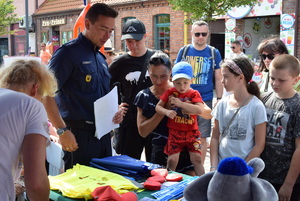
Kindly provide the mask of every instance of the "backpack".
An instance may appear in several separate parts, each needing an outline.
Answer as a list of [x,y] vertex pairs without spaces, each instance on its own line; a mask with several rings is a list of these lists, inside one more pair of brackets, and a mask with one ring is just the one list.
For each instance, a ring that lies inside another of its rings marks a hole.
[[[216,54],[215,47],[208,45],[209,49],[210,47],[211,57],[209,59],[213,60],[212,61],[213,70],[215,70],[215,65],[216,67],[215,60],[215,56]],[[190,47],[190,43],[189,45],[185,45],[183,48],[181,56],[181,61],[187,61],[186,56]]]
[[[215,47],[208,45],[209,49],[210,47],[211,56],[212,57],[208,58],[212,60],[213,72],[213,83],[215,89],[215,72],[214,74],[216,64],[215,61],[215,56],[216,54]],[[181,61],[187,61],[186,56],[190,47],[190,43],[189,45],[185,45],[183,48],[181,56]]]

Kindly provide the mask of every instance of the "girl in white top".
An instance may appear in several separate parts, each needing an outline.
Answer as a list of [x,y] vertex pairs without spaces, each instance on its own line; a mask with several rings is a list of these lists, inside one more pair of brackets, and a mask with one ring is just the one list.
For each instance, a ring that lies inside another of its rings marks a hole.
[[[256,83],[251,80],[254,71],[249,59],[244,57],[240,57],[230,60],[225,60],[221,65],[221,72],[223,77],[222,82],[225,89],[229,92],[234,92],[221,100],[212,112],[213,117],[215,118],[211,141],[211,170],[214,170],[222,159],[229,157],[240,157],[248,161],[255,157],[259,157],[263,150],[265,145],[266,127],[267,118],[265,108],[263,104],[259,99],[259,89]],[[237,112],[236,116],[231,120],[235,113]]]

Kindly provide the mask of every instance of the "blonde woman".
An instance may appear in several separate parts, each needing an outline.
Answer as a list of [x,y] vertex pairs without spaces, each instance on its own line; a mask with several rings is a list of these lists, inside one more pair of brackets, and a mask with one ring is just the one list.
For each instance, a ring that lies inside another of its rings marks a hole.
[[56,81],[52,73],[45,68],[41,63],[33,60],[16,60],[9,66],[0,68],[0,106],[1,110],[0,121],[0,154],[0,196],[2,201],[14,200],[15,194],[14,182],[18,179],[23,165],[24,167],[24,177],[26,188],[27,197],[32,201],[49,201],[49,183],[45,166],[46,145],[49,141],[49,131],[46,111],[41,101],[44,96],[53,96],[56,90]]

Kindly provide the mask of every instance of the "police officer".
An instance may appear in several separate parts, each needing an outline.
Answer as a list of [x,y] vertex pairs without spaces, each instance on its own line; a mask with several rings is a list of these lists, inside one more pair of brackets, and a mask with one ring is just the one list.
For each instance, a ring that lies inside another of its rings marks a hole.
[[[92,158],[100,158],[112,155],[111,149],[110,136],[108,133],[99,140],[95,137],[94,106],[95,101],[109,92],[110,88],[110,75],[108,71],[108,67],[103,54],[99,52],[99,48],[109,39],[112,32],[114,29],[115,19],[119,13],[104,3],[95,3],[88,11],[85,17],[85,30],[75,39],[65,44],[55,52],[50,62],[50,68],[54,73],[59,83],[57,94],[55,98],[47,97],[45,104],[49,118],[52,123],[57,130],[62,147],[65,152],[64,158],[66,170],[72,167],[77,163],[84,165],[88,165]],[[120,123],[123,117],[123,113],[120,109],[113,119],[114,123]]]

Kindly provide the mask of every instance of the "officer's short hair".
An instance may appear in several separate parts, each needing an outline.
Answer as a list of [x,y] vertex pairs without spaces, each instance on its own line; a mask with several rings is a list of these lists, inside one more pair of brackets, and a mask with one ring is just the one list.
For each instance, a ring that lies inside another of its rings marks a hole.
[[96,22],[99,15],[103,15],[101,16],[116,18],[118,16],[118,12],[114,9],[106,4],[102,3],[96,3],[91,6],[91,7],[88,11],[85,17],[86,19],[90,19],[88,20],[92,22],[90,23],[94,23]]

